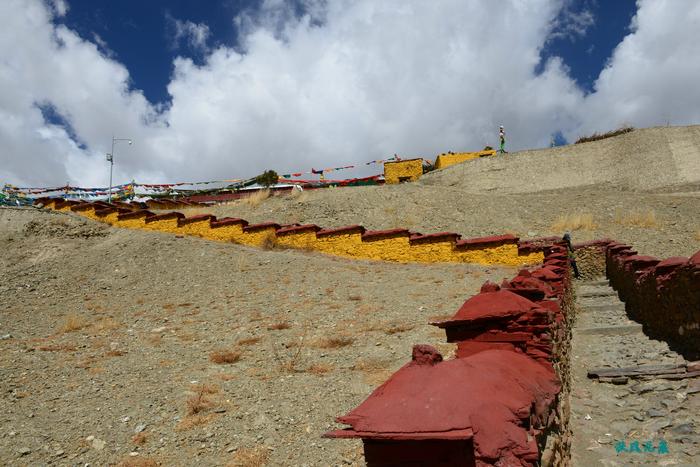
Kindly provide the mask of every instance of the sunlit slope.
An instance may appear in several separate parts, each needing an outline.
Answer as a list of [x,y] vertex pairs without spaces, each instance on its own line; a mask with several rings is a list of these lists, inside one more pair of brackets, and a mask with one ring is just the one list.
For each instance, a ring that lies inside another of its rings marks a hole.
[[422,178],[420,183],[427,185],[455,186],[464,191],[475,193],[499,192],[504,193],[525,193],[546,190],[607,184],[629,190],[646,190],[700,183],[700,125],[683,127],[660,127],[636,130],[630,133],[594,142],[564,146],[556,148],[524,151],[469,161],[430,173]]

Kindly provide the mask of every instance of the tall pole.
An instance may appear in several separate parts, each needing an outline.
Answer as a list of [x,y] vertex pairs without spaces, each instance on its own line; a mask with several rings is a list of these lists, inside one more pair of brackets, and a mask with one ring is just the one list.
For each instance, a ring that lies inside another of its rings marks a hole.
[[122,138],[117,138],[113,135],[112,140],[111,153],[107,155],[107,159],[110,163],[110,177],[108,197],[108,202],[111,203],[113,183],[112,174],[113,176],[114,153],[115,143],[118,141],[127,141],[130,145],[134,142],[130,139]]
[[110,162],[110,173],[109,186],[108,199],[108,203],[111,203],[112,188],[112,184],[113,164],[115,139],[114,135],[112,139],[112,144],[110,156],[109,160]]

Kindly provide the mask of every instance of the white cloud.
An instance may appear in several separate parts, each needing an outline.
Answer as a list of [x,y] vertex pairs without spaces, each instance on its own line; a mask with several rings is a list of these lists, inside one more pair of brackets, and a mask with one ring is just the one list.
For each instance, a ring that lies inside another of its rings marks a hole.
[[[116,147],[115,180],[121,182],[134,178],[143,182],[246,177],[271,167],[281,173],[362,162],[397,153],[430,157],[444,150],[469,150],[497,144],[497,126],[505,124],[511,149],[547,146],[552,133],[560,129],[567,136],[625,118],[633,124],[661,119],[659,111],[671,107],[664,99],[698,73],[691,57],[699,56],[692,32],[697,8],[694,3],[671,2],[660,10],[682,10],[678,16],[668,11],[646,12],[654,3],[641,2],[637,29],[620,46],[596,85],[597,93],[584,97],[559,59],[551,59],[538,76],[534,71],[564,0],[512,0],[508,2],[335,0],[306,0],[308,14],[300,18],[282,0],[266,0],[258,11],[235,18],[241,28],[240,47],[219,46],[203,52],[201,67],[186,57],[177,57],[168,90],[173,99],[167,109],[154,108],[139,91],[130,89],[129,70],[65,27],[51,24],[52,14],[40,0],[4,0],[0,8],[0,180],[24,184],[64,184],[67,180],[87,185],[105,185],[108,165],[103,161],[113,136],[134,138],[135,145]],[[36,103],[50,103],[70,125],[86,148],[79,147],[62,127],[43,120]],[[190,26],[183,26],[181,37],[206,48],[209,28],[191,23],[201,31],[192,35]],[[689,98],[672,109],[676,118],[700,120]],[[669,24],[647,24],[656,13]],[[655,36],[667,35],[660,47]]]
[[700,123],[700,86],[700,41],[696,38],[700,27],[700,2],[689,0],[638,0],[638,13],[633,21],[632,30],[616,48],[608,64],[594,84],[595,92],[586,98],[580,112],[580,124],[576,130],[569,133],[570,138],[595,131],[603,131],[624,125],[642,127],[654,125]]
[[55,14],[60,17],[65,16],[68,11],[69,7],[65,0],[48,0],[50,6]]
[[580,4],[571,0],[564,0],[564,5],[559,14],[552,22],[552,30],[547,40],[562,39],[566,39],[574,41],[585,36],[590,28],[595,24],[595,16],[589,4]]
[[168,22],[172,25],[173,31],[173,47],[177,48],[184,42],[187,46],[193,50],[201,52],[207,51],[207,42],[211,34],[209,27],[205,24],[179,20],[167,14]]

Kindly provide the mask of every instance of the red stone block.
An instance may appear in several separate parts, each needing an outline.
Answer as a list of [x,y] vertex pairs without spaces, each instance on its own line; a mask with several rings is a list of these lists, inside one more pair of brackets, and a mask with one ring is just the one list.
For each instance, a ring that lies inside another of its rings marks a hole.
[[279,236],[290,235],[288,234],[307,232],[317,232],[322,229],[318,225],[312,224],[300,225],[296,224],[290,226],[282,227],[276,231],[276,235]]
[[266,229],[272,227],[276,230],[280,228],[280,225],[276,223],[272,222],[268,222],[264,223],[256,224],[251,224],[244,227],[243,230],[246,232],[253,232]]
[[517,243],[519,239],[515,236],[510,234],[505,235],[493,236],[474,238],[468,239],[463,239],[456,242],[456,247],[460,248],[461,247],[465,248],[497,244],[513,243]]
[[216,220],[214,219],[210,220],[210,227],[215,228],[222,227],[230,225],[238,225],[247,226],[248,222],[243,219],[237,218],[231,218],[227,217]]
[[317,237],[327,236],[337,234],[349,234],[358,233],[362,234],[365,232],[365,228],[360,225],[352,225],[338,228],[330,229],[322,229],[315,233]]
[[205,220],[210,220],[208,221],[213,222],[217,220],[216,216],[209,214],[202,214],[193,216],[180,218],[178,221],[178,225],[181,226]]
[[150,223],[165,220],[178,219],[176,220],[184,219],[185,215],[179,212],[170,212],[166,213],[152,216],[146,218],[145,223]]
[[460,234],[448,232],[443,232],[439,233],[429,234],[424,235],[412,233],[410,237],[410,244],[418,244],[427,243],[433,241],[444,241],[457,242],[461,238]]
[[410,237],[410,232],[406,229],[392,229],[388,230],[365,231],[362,235],[362,241],[370,241],[391,238]]

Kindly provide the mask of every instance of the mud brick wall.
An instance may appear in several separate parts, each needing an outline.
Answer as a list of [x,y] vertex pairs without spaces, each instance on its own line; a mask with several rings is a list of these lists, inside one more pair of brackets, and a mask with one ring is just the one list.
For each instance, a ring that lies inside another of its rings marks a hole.
[[496,150],[483,150],[485,151],[460,153],[444,153],[437,156],[435,163],[435,169],[440,169],[466,161],[483,157],[492,156],[496,154]]
[[416,181],[423,175],[423,164],[422,159],[408,159],[400,161],[388,162],[384,162],[384,173],[385,183],[390,184],[397,184],[403,181]]
[[51,199],[36,201],[51,209],[75,213],[116,227],[158,231],[182,235],[189,235],[217,241],[231,242],[263,248],[278,247],[312,250],[327,254],[351,258],[403,262],[419,262],[423,263],[448,262],[508,265],[517,266],[540,263],[544,256],[542,251],[549,242],[522,242],[514,235],[505,235],[466,239],[455,233],[445,232],[426,235],[404,229],[369,231],[359,225],[330,229],[325,229],[313,224],[301,225],[297,224],[281,225],[273,222],[253,224],[238,218],[218,218],[207,214],[188,217],[175,211],[157,215],[140,207],[126,207],[122,204],[92,203]]
[[450,320],[433,324],[446,330],[447,341],[458,343],[456,359],[445,361],[432,346],[416,345],[410,362],[393,375],[360,405],[337,421],[351,427],[329,432],[324,436],[336,438],[362,438],[365,446],[365,460],[369,466],[385,466],[413,462],[417,465],[534,466],[566,465],[571,437],[568,429],[569,355],[570,323],[573,307],[566,253],[561,245],[545,249],[545,259],[541,267],[521,270],[516,277],[501,284],[485,283],[480,293],[468,299]]
[[611,242],[607,248],[606,261],[607,274],[611,284],[625,304],[628,315],[643,325],[645,333],[654,338],[667,341],[672,347],[690,359],[700,358],[700,250],[690,258],[674,257],[663,260],[648,256],[641,256],[629,245]]

